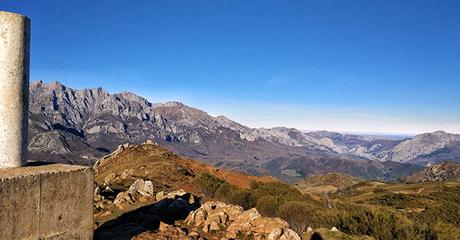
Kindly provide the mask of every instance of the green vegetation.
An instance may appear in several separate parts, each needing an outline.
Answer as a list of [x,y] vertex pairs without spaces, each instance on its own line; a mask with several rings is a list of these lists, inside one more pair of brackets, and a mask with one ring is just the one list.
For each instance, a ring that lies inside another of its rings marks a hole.
[[272,217],[276,216],[284,219],[290,224],[291,228],[299,233],[305,232],[307,227],[318,228],[327,228],[336,227],[346,234],[357,235],[365,235],[380,239],[460,239],[460,184],[454,183],[434,183],[412,184],[369,182],[361,182],[320,200],[314,200],[290,185],[278,182],[266,183],[259,183],[253,182],[250,189],[241,189],[208,174],[196,176],[194,182],[201,193],[224,202],[240,205],[245,209],[256,207],[261,214]]

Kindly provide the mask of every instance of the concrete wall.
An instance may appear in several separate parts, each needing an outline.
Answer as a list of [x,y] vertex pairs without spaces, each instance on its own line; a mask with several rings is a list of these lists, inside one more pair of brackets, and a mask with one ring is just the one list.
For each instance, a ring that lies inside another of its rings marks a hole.
[[91,168],[78,166],[57,164],[39,166],[4,169],[0,169],[0,239],[4,240],[15,239],[92,239],[93,231],[93,191],[94,175]]

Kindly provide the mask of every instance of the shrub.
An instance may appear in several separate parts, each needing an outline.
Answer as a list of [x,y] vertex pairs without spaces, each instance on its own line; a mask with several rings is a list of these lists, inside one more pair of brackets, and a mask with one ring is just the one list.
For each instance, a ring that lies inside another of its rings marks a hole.
[[338,228],[347,233],[354,234],[364,234],[380,239],[421,239],[422,237],[414,226],[412,222],[403,215],[395,211],[384,208],[354,206],[350,206],[339,212],[339,217]]
[[293,230],[300,234],[304,232],[308,226],[312,226],[313,221],[315,217],[313,216],[315,211],[318,209],[314,206],[305,202],[299,201],[290,201],[283,204],[279,207],[277,215],[287,221]]
[[198,176],[194,178],[194,183],[200,193],[205,194],[205,195],[213,198],[218,188],[226,182],[222,180],[217,178],[210,174],[205,173]]
[[457,226],[452,224],[444,223],[440,223],[440,222],[434,225],[434,230],[436,234],[436,239],[442,240],[459,239],[460,239],[460,229],[458,225]]
[[257,200],[250,190],[236,189],[235,190],[230,192],[226,201],[233,204],[238,205],[242,207],[246,210],[252,208],[256,206],[256,200]]
[[214,197],[219,200],[224,201],[228,201],[232,192],[236,191],[236,187],[229,184],[229,183],[226,182],[219,186],[219,187],[215,192]]
[[264,215],[272,217],[276,215],[281,204],[282,200],[280,197],[270,196],[262,196],[257,200],[256,207],[259,212]]

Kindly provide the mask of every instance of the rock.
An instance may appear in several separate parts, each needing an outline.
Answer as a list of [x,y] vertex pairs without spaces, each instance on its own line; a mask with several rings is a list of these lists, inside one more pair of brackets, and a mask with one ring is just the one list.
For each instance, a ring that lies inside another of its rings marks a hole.
[[226,231],[225,238],[234,239],[240,234],[249,235],[253,235],[254,239],[267,239],[270,235],[270,239],[275,240],[286,240],[291,239],[296,240],[300,240],[300,238],[295,232],[290,229],[288,224],[284,220],[277,218],[262,217],[258,211],[255,208],[245,211],[241,207],[220,202],[206,202],[198,209],[190,213],[185,222],[189,225],[199,227],[201,227],[203,232],[208,233],[212,231]]
[[127,208],[135,202],[131,197],[129,193],[125,192],[120,192],[116,197],[113,203],[117,208],[121,209],[125,209]]
[[105,186],[106,185],[110,185],[111,181],[112,183],[113,181],[116,177],[116,174],[114,173],[110,173],[112,174],[108,174],[104,179]]
[[295,232],[293,230],[289,229],[286,230],[281,228],[276,228],[278,229],[275,229],[268,235],[267,240],[301,240],[300,236]]
[[161,191],[157,193],[155,197],[156,199],[156,201],[160,201],[164,199],[166,195],[164,191]]
[[125,180],[131,178],[133,174],[133,170],[131,169],[125,169],[120,175],[120,179]]
[[261,214],[256,210],[258,209],[253,208],[251,209],[246,211],[239,215],[237,219],[235,220],[245,220],[250,221],[254,219],[262,217],[261,216]]
[[121,209],[125,209],[137,202],[144,202],[154,199],[154,194],[153,183],[150,181],[145,181],[142,179],[137,179],[129,188],[127,191],[118,193],[113,203],[117,208]]
[[188,201],[189,204],[196,204],[197,203],[194,196],[192,195],[190,195],[190,197]]
[[287,229],[282,236],[280,236],[278,240],[301,240],[301,238],[296,232],[291,229]]
[[99,195],[94,195],[94,202],[97,202],[102,200],[102,199],[101,195],[97,194]]
[[279,218],[275,218],[263,217],[259,214],[257,210],[253,208],[241,214],[231,223],[227,229],[227,231],[232,232],[245,232],[252,231],[258,233],[268,234],[275,229],[279,228],[284,229],[288,229],[289,227],[288,223],[283,220]]
[[195,237],[199,237],[200,235],[201,234],[195,231],[191,231],[188,235],[188,236]]
[[236,219],[237,215],[243,213],[243,209],[241,207],[233,205],[228,205],[224,203],[211,201],[205,203],[198,209],[190,213],[185,221],[189,224],[195,226],[210,225],[211,222],[215,222],[226,225],[227,220],[232,220]]
[[114,193],[114,190],[112,189],[108,186],[107,186],[104,188],[105,189],[100,192],[109,193]]
[[162,231],[163,231],[170,227],[170,225],[165,223],[162,221],[160,221],[159,230]]
[[97,202],[102,200],[103,199],[101,195],[100,194],[100,188],[98,187],[97,186],[94,190],[94,194],[93,192],[94,198],[94,202]]
[[137,195],[144,196],[153,197],[154,192],[153,183],[150,181],[145,181],[142,179],[137,179],[130,187],[128,191],[131,195],[135,196]]
[[113,213],[110,211],[104,211],[106,212],[102,212],[99,216],[102,218],[111,216]]
[[331,231],[336,232],[340,231],[335,227],[332,227],[330,230]]
[[179,189],[179,190],[171,192],[167,194],[166,194],[163,192],[158,192],[156,195],[156,200],[159,201],[163,200],[164,199],[175,199],[180,197],[181,198],[186,198],[187,201],[189,201],[191,194],[186,192],[182,189]]
[[276,240],[280,238],[283,234],[283,229],[279,228],[275,228],[277,229],[272,230],[269,235],[268,234],[267,240]]

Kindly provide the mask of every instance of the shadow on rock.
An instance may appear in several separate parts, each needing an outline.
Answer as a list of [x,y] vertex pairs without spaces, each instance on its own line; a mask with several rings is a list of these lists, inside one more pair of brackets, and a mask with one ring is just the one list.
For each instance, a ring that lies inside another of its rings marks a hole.
[[311,238],[311,240],[323,240],[323,239],[319,233],[315,232],[314,232]]
[[153,204],[141,207],[132,211],[125,213],[117,218],[109,221],[97,228],[94,234],[94,240],[107,240],[105,239],[122,240],[129,239],[145,231],[153,231],[158,230],[161,221],[168,224],[174,224],[175,221],[179,220],[183,220],[188,216],[190,212],[195,210],[200,207],[199,201],[193,201],[190,204],[191,195],[187,193],[181,196],[175,196],[174,199],[171,198],[167,198]]

